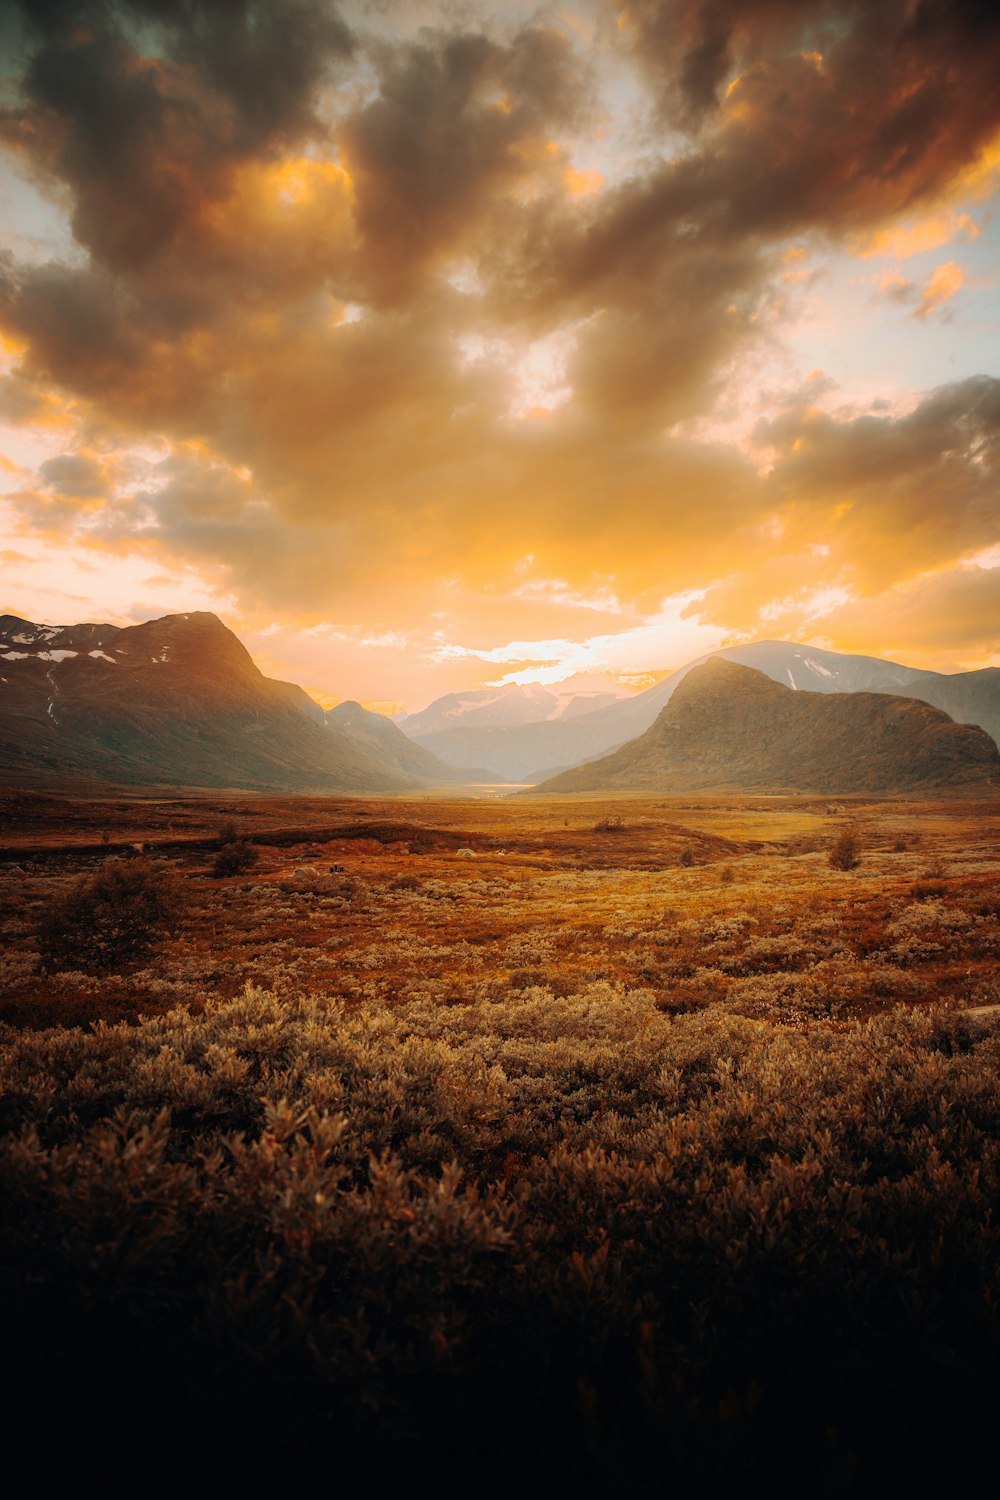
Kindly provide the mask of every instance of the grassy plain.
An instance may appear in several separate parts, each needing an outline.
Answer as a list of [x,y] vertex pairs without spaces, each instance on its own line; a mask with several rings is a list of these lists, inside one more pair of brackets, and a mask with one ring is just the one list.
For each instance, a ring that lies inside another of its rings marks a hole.
[[[305,993],[345,1002],[398,1006],[411,1000],[470,1005],[541,985],[564,997],[595,981],[649,992],[657,1006],[678,1013],[722,1003],[730,1013],[787,1022],[864,1018],[898,1002],[988,1004],[994,996],[1000,937],[1000,803],[757,798],[620,798],[380,801],[258,798],[78,801],[21,796],[3,805],[0,878],[4,944],[0,972],[0,1021],[30,1026],[122,1019],[238,994],[247,981],[284,997]],[[130,853],[140,844],[178,874],[182,891],[180,921],[146,967],[125,976],[37,972],[34,931],[47,903],[109,854]],[[211,877],[219,828],[227,822],[256,846],[259,863],[247,874],[221,881]],[[826,851],[846,822],[859,828],[863,858],[855,872],[831,870]],[[596,832],[608,818],[625,826]]]
[[[737,1481],[745,1493],[866,1494],[960,1472],[1000,1416],[1000,1036],[991,1007],[1000,1004],[1000,802],[747,797],[502,799],[61,798],[11,794],[2,801],[0,1015],[3,1236],[10,1412],[26,1429],[43,1416],[104,1461],[140,1451],[191,1466],[208,1446],[229,1475],[284,1464],[320,1480],[404,1479],[412,1493],[448,1486],[486,1495],[543,1483],[551,1494],[644,1495]],[[47,904],[108,855],[140,843],[174,872],[181,895],[176,925],[141,968],[117,976],[38,970],[35,934]],[[260,851],[255,869],[228,879],[211,875],[219,826],[227,820]],[[826,851],[847,822],[861,834],[859,868],[832,870]]]

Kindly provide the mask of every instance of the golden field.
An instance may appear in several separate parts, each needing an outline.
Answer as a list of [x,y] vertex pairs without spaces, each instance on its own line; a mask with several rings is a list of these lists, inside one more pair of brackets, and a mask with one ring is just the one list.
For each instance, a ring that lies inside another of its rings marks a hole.
[[[983,1005],[991,1002],[1000,942],[1000,803],[808,798],[613,798],[377,801],[238,797],[74,802],[23,796],[7,800],[0,872],[4,938],[0,1019],[34,1025],[135,1017],[238,993],[247,981],[285,998],[306,992],[349,1004],[478,1003],[539,986],[563,997],[595,982],[648,993],[659,1008],[676,1014],[721,1004],[730,1013],[788,1023],[863,1019],[899,1002]],[[32,932],[45,904],[101,859],[141,845],[178,876],[180,919],[146,965],[125,977],[37,972]],[[242,875],[219,880],[211,876],[219,829],[225,824],[257,848],[258,864]],[[829,868],[827,850],[845,824],[859,833],[862,863],[849,873]]]
[[[1000,1029],[994,1025],[1000,945],[999,803],[756,798],[412,799],[119,798],[87,801],[22,795],[5,800],[0,1107],[9,1416],[25,1431],[55,1428],[102,1463],[149,1461],[209,1480],[405,1484],[410,1491],[634,1495],[738,1484],[745,1493],[857,1495],[953,1477],[985,1447],[1000,1406]],[[127,972],[100,974],[38,963],[45,912],[110,854],[141,843],[173,882],[171,929]],[[223,824],[259,851],[254,868],[222,879],[212,874]],[[860,865],[831,869],[827,851],[846,824],[859,831]]]

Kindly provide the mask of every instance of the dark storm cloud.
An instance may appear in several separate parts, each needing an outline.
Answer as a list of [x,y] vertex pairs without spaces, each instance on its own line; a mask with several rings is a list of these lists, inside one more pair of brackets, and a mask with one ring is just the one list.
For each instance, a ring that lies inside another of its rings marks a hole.
[[719,106],[725,86],[738,73],[806,51],[853,64],[856,83],[874,77],[899,76],[899,68],[930,68],[943,74],[958,61],[981,62],[982,49],[995,46],[998,27],[996,8],[989,0],[611,0],[631,49],[655,89],[664,115],[696,125]]
[[151,257],[198,212],[203,201],[225,195],[235,165],[296,138],[317,125],[312,107],[316,90],[331,64],[350,55],[351,36],[326,0],[88,0],[41,4],[28,0],[24,7],[26,63],[22,79],[22,101],[0,114],[0,133],[41,171],[69,186],[74,196],[73,231],[78,241],[109,267],[122,271]]
[[817,416],[771,424],[768,436],[782,450],[769,487],[778,504],[797,508],[803,495],[813,513],[842,512],[830,526],[829,538],[845,558],[855,558],[855,575],[868,592],[906,575],[992,544],[998,540],[997,494],[1000,483],[1000,381],[985,376],[937,389],[908,414],[895,419],[865,417],[839,422]]
[[984,376],[934,390],[912,412],[895,418],[867,415],[844,421],[816,412],[796,410],[759,425],[755,436],[762,445],[775,448],[778,458],[767,485],[776,505],[794,509],[803,503],[814,512],[834,505],[843,511],[836,528],[849,534],[857,530],[863,537],[870,570],[893,570],[892,553],[904,541],[908,567],[923,553],[926,563],[945,553],[954,556],[997,539],[997,488],[1000,481],[1000,380]]
[[[676,246],[755,244],[815,229],[835,234],[872,225],[935,195],[995,136],[1000,120],[1000,18],[976,7],[895,3],[796,3],[684,4],[630,4],[623,7],[634,52],[658,88],[670,125],[683,126],[688,118],[676,99],[703,100],[693,144],[610,196],[583,240],[569,273],[574,280],[602,286],[623,267],[640,278]],[[717,61],[708,76],[699,62],[704,48]],[[718,85],[733,73],[727,98],[717,99]],[[693,69],[700,83],[685,83]]]
[[390,291],[403,291],[428,257],[464,244],[476,249],[494,197],[534,174],[551,131],[566,130],[580,123],[588,101],[585,75],[567,40],[553,32],[533,27],[518,34],[508,46],[500,46],[482,35],[443,35],[400,47],[378,46],[375,57],[379,78],[379,96],[345,123],[341,136],[358,197],[358,221],[365,243]]

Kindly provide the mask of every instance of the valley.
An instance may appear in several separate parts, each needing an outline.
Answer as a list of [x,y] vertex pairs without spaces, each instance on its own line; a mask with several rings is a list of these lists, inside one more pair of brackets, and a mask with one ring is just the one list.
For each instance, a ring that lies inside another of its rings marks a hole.
[[[1000,942],[996,904],[1000,801],[781,797],[543,797],[482,801],[443,798],[350,799],[179,796],[85,800],[21,794],[1,799],[0,890],[5,916],[0,1019],[19,1025],[85,1024],[233,997],[248,983],[285,997],[318,992],[337,1003],[398,1006],[413,1002],[470,1006],[532,989],[563,996],[594,984],[647,992],[651,1004],[670,1014],[714,1008],[779,1023],[860,1021],[897,1003],[973,1005],[992,992]],[[68,885],[109,856],[133,856],[140,848],[179,880],[182,894],[177,928],[138,972],[100,976],[37,972],[32,925]],[[213,877],[220,829],[227,825],[255,848],[256,864],[239,877]],[[828,849],[845,824],[858,829],[862,863],[850,873],[829,868]]]
[[[282,793],[396,793],[531,786],[560,792],[657,789],[667,792],[730,786],[752,791],[890,792],[1000,781],[1000,668],[943,675],[917,671],[894,662],[774,641],[731,647],[691,661],[640,693],[550,692],[539,683],[444,696],[420,711],[392,719],[349,699],[326,711],[299,686],[263,676],[241,641],[212,613],[170,615],[136,626],[36,624],[12,615],[0,616],[0,785],[178,787]],[[678,717],[690,719],[694,701],[699,703],[677,759],[670,750]]]

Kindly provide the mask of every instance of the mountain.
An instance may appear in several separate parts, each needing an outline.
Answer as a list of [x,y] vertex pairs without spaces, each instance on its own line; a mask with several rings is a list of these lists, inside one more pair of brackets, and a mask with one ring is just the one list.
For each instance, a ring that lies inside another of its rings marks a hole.
[[876,658],[849,655],[779,642],[763,642],[743,647],[727,648],[716,654],[760,670],[794,688],[825,692],[875,691],[916,698],[941,709],[957,722],[977,724],[1000,743],[1000,667],[945,674],[909,667]]
[[411,726],[417,715],[399,724],[419,744],[452,765],[483,764],[493,767],[499,777],[515,781],[535,781],[601,756],[634,739],[650,727],[689,673],[707,661],[720,658],[761,671],[773,680],[794,689],[828,694],[868,691],[922,698],[962,721],[975,723],[1000,740],[1000,668],[948,675],[932,673],[873,657],[851,655],[781,641],[764,641],[720,650],[688,663],[643,692],[580,714],[516,725],[490,726],[462,720],[441,724],[435,731],[414,733]]
[[355,746],[367,748],[371,753],[393,767],[399,775],[408,778],[411,784],[429,787],[439,787],[496,781],[495,775],[486,769],[459,769],[449,765],[411,740],[387,717],[363,708],[358,702],[348,700],[327,711],[324,718],[331,730],[344,736]]
[[54,777],[140,785],[161,784],[280,791],[397,791],[427,782],[412,775],[391,751],[326,720],[323,711],[299,686],[264,678],[237,637],[210,612],[172,615],[129,628],[94,623],[69,626],[37,625],[11,615],[0,616],[0,773],[20,779]]
[[556,793],[613,790],[689,791],[719,787],[772,792],[797,791],[878,793],[1000,783],[1000,751],[987,733],[976,726],[954,723],[944,712],[918,700],[883,693],[799,691],[775,682],[764,673],[717,656],[688,671],[651,727],[639,737],[604,759],[578,767],[543,783],[535,790]]

